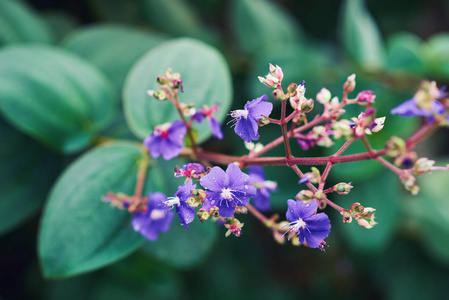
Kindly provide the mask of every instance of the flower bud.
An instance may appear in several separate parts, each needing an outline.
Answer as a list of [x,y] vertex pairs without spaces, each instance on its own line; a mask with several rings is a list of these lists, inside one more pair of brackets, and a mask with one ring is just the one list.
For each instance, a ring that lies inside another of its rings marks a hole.
[[434,160],[430,160],[427,158],[424,157],[417,160],[414,166],[413,171],[415,175],[420,176],[426,173],[431,171],[433,166],[434,166],[435,162]]
[[167,99],[167,95],[165,91],[161,90],[157,90],[159,91],[154,92],[153,97],[157,99],[158,100],[162,101]]
[[158,84],[163,85],[167,84],[167,77],[162,75],[159,75],[157,78],[157,80]]
[[373,226],[377,225],[377,222],[372,221],[368,221],[368,220],[361,218],[357,218],[359,219],[356,219],[358,223],[361,227],[363,227],[367,229],[369,229],[373,228]]
[[272,78],[267,76],[267,78],[259,76],[258,77],[259,81],[264,85],[267,87],[271,88],[275,88],[277,85],[277,79],[275,80]]
[[398,156],[394,159],[394,164],[399,167],[405,167],[407,168],[412,166],[417,159],[417,153],[413,151],[409,151],[411,152],[404,153]]
[[343,223],[348,224],[352,222],[352,217],[350,213],[351,212],[345,211],[341,211],[341,215],[343,216]]
[[395,157],[405,152],[406,146],[406,144],[404,140],[396,136],[393,136],[387,141],[386,146],[387,150],[386,154],[391,157]]
[[356,84],[355,79],[356,75],[354,74],[353,74],[349,76],[343,86],[344,91],[347,93],[351,93],[355,88]]
[[308,190],[301,190],[296,196],[296,198],[297,200],[310,201],[314,198],[314,193],[312,191]]
[[318,94],[317,93],[316,100],[319,102],[323,104],[325,104],[329,102],[331,98],[331,94],[330,91],[325,88],[322,88]]
[[350,211],[355,214],[359,214],[363,212],[364,208],[360,203],[356,202],[357,203],[353,203],[350,207]]
[[335,185],[334,184],[333,190],[339,194],[341,195],[345,195],[349,194],[349,193],[353,187],[350,183],[346,183],[342,182],[343,183],[339,183]]
[[301,111],[304,111],[302,112],[307,113],[311,111],[314,107],[314,101],[311,99],[307,100],[306,100],[302,102],[300,108],[301,106]]
[[219,208],[217,206],[213,206],[209,211],[210,215],[213,215],[214,217],[218,217],[220,216],[219,212]]
[[197,215],[202,223],[204,221],[207,220],[210,216],[210,214],[206,209],[202,208],[198,210]]
[[238,214],[247,214],[248,210],[247,207],[243,206],[236,206],[235,209],[235,213]]
[[376,96],[374,95],[373,91],[369,90],[362,90],[357,96],[357,102],[361,103],[365,102],[366,103],[374,103],[374,100]]
[[288,97],[289,96],[285,95],[281,89],[275,89],[272,93],[272,95],[276,100],[283,101],[287,99]]
[[296,83],[292,83],[288,86],[287,90],[290,96],[292,96],[296,95],[296,90],[298,86]]

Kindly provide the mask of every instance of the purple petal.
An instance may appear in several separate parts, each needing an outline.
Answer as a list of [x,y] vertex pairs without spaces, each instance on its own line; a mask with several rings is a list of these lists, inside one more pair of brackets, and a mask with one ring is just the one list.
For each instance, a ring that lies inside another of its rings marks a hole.
[[168,139],[161,139],[160,146],[160,151],[162,152],[162,156],[164,160],[170,160],[175,157],[176,157],[182,152],[182,148],[183,148],[182,144],[177,144],[172,142]]
[[252,131],[252,127],[249,121],[243,117],[242,117],[236,122],[236,126],[234,128],[235,133],[241,137],[242,139],[248,143],[251,142],[251,136],[255,135],[254,134]]
[[218,139],[223,139],[223,135],[221,127],[221,125],[215,118],[211,117],[210,119],[209,117],[209,126],[214,137],[215,137]]
[[270,193],[266,188],[262,188],[257,190],[256,195],[253,200],[253,204],[258,210],[262,211],[266,211],[270,210]]
[[432,104],[432,110],[436,113],[440,115],[444,114],[446,110],[444,106],[440,102],[436,101],[433,101]]
[[219,210],[219,212],[220,216],[225,218],[234,216],[235,210],[235,206],[230,201],[224,200],[222,201],[220,201]]
[[248,167],[248,171],[250,178],[250,184],[252,184],[261,182],[265,181],[266,177],[264,172],[263,167],[259,166],[250,166]]
[[202,207],[207,210],[210,210],[213,206],[217,206],[218,208],[218,204],[221,198],[220,192],[218,192],[206,191],[206,198],[204,202],[203,203]]
[[248,175],[242,172],[239,167],[238,168],[235,164],[231,163],[232,164],[229,164],[226,170],[226,174],[228,179],[228,184],[225,186],[233,190],[238,190],[242,191],[248,188],[249,180],[250,179]]
[[180,224],[185,226],[186,230],[188,229],[188,224],[192,222],[194,220],[195,216],[195,209],[184,202],[185,203],[180,203],[180,205],[176,205],[175,208],[177,214],[180,222]]
[[159,209],[163,207],[164,203],[167,199],[166,195],[160,192],[154,192],[156,193],[149,192],[148,195],[148,200],[147,209],[150,210],[155,209]]
[[179,186],[177,191],[174,195],[175,197],[179,197],[181,202],[185,202],[191,195],[191,190],[196,188],[196,184],[193,184],[193,182],[191,178],[190,180],[185,183],[184,184]]
[[161,154],[162,150],[161,148],[161,144],[163,140],[160,136],[156,136],[152,134],[151,135],[145,138],[143,143],[144,145],[148,150],[149,151],[152,158],[158,158]]
[[299,218],[299,217],[296,213],[295,206],[296,208],[296,201],[294,200],[289,199],[287,202],[288,208],[286,213],[286,217],[288,221],[293,222],[298,220]]
[[414,98],[413,98],[406,101],[394,108],[389,112],[392,114],[397,114],[401,116],[422,116],[427,117],[432,116],[432,112],[431,111],[422,109],[418,107]]
[[267,97],[268,96],[264,95],[263,96],[256,99],[250,102],[249,102],[245,105],[245,109],[249,111],[249,115],[257,120],[259,120],[265,117],[268,117],[271,113],[273,108],[273,104],[271,102],[267,102]]
[[192,117],[196,122],[200,123],[204,120],[205,116],[205,110],[203,109],[199,109]]
[[319,213],[308,218],[303,221],[306,223],[306,228],[304,231],[305,238],[309,247],[313,248],[317,248],[324,239],[329,235],[331,226],[330,221],[328,217],[325,213]]
[[244,192],[235,191],[231,194],[233,194],[234,204],[238,206],[247,206],[249,203],[250,198],[255,195],[256,191],[255,187],[254,190],[254,194],[251,194]]
[[296,201],[295,210],[297,216],[302,219],[305,219],[311,216],[316,213],[317,207],[317,201],[313,198],[309,203],[305,203],[302,201]]
[[211,171],[200,179],[200,184],[205,188],[209,190],[219,192],[221,193],[222,189],[227,187],[228,181],[226,174],[221,168],[217,167],[213,167]]

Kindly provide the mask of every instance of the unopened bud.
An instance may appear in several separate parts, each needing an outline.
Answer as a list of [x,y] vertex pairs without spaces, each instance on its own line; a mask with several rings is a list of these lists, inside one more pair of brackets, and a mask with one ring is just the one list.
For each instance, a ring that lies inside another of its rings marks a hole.
[[314,193],[312,191],[308,190],[302,190],[296,195],[296,199],[298,200],[309,201],[313,199],[314,197]]
[[157,90],[159,91],[154,92],[153,97],[156,98],[156,99],[161,101],[167,99],[167,95],[165,91],[161,90]]
[[289,96],[285,95],[281,89],[275,89],[272,93],[272,95],[276,100],[283,101],[287,99],[288,97]]
[[356,84],[355,79],[356,75],[354,74],[353,74],[349,76],[343,86],[344,91],[347,93],[351,93],[355,88]]
[[235,209],[235,213],[238,214],[247,214],[248,210],[247,207],[243,206],[236,206]]
[[204,221],[207,220],[210,216],[210,214],[206,209],[202,208],[198,210],[197,215],[202,223]]
[[277,86],[277,79],[270,77],[267,76],[267,77],[258,76],[259,81],[264,85],[267,87],[274,88]]
[[345,211],[341,211],[341,215],[343,216],[343,223],[348,224],[352,222],[352,217],[350,213],[351,212]]
[[427,158],[424,157],[417,160],[413,169],[414,174],[418,176],[420,176],[426,173],[431,171],[433,166],[434,166],[435,162],[434,160],[430,160]]
[[264,117],[266,118],[260,118],[262,119],[258,120],[258,125],[260,126],[264,126],[270,123],[270,121],[268,117]]
[[296,94],[296,90],[298,86],[296,83],[292,83],[288,86],[287,90],[290,96],[294,96]]
[[301,103],[301,111],[304,111],[302,112],[307,113],[311,111],[314,107],[314,101],[311,99],[309,99]]
[[349,193],[353,187],[350,183],[345,183],[344,182],[336,184],[333,188],[334,191],[341,195],[345,195],[349,194]]
[[373,226],[377,225],[377,222],[372,221],[368,221],[368,220],[362,218],[358,218],[357,221],[360,226],[366,228],[366,229],[370,229],[374,227]]
[[213,215],[214,217],[218,217],[220,216],[219,212],[219,208],[217,206],[213,206],[209,211],[210,215]]
[[167,84],[167,77],[162,75],[159,75],[157,78],[157,80],[158,84],[163,85]]
[[395,157],[405,152],[406,146],[406,144],[404,140],[396,136],[393,136],[387,141],[386,146],[387,150],[386,154],[391,157]]
[[356,202],[357,203],[353,203],[350,207],[350,210],[352,213],[359,214],[363,212],[364,208],[360,203]]
[[331,94],[330,91],[325,88],[322,88],[318,94],[317,93],[316,100],[319,102],[323,104],[325,104],[329,102],[331,98]]

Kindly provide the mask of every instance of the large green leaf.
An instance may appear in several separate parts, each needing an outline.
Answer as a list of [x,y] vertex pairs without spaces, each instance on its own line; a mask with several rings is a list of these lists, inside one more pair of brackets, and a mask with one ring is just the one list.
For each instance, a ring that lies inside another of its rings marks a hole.
[[369,69],[376,69],[383,66],[384,64],[385,55],[381,36],[376,23],[364,5],[364,0],[344,0],[340,25],[340,32],[343,46],[350,55],[352,59],[364,68]]
[[0,188],[2,195],[0,203],[0,235],[20,224],[31,215],[37,211],[43,204],[47,194],[61,167],[61,158],[53,154],[30,138],[24,135],[12,128],[0,118],[0,135],[2,139],[2,147],[0,147]]
[[7,44],[30,42],[50,43],[54,40],[52,34],[48,27],[26,4],[21,1],[5,0],[0,0],[0,46]]
[[[126,119],[131,129],[136,136],[143,138],[150,134],[154,126],[180,118],[178,113],[171,103],[158,101],[149,97],[146,92],[148,89],[157,90],[158,86],[156,80],[157,76],[165,73],[167,67],[171,67],[173,71],[181,74],[184,87],[184,93],[180,93],[180,101],[186,103],[194,103],[198,109],[205,104],[210,106],[216,103],[220,104],[220,110],[215,117],[220,121],[224,120],[229,110],[231,104],[232,90],[231,79],[229,69],[224,59],[218,51],[203,43],[189,38],[182,38],[166,42],[152,50],[137,62],[126,79],[123,96]],[[194,127],[198,130],[200,143],[212,135],[206,122]]]
[[278,6],[275,1],[261,0],[234,0],[232,3],[230,25],[242,48],[247,54],[257,54],[262,48],[269,47],[274,47],[280,50],[289,45],[294,44],[300,41],[302,33],[298,25],[292,16]]
[[20,130],[34,137],[48,145],[65,152],[73,152],[87,146],[95,133],[110,123],[116,111],[116,95],[110,82],[95,68],[78,58],[51,47],[37,46],[15,46],[3,49],[0,53],[0,110],[11,123]]
[[144,250],[155,257],[181,269],[190,268],[200,263],[212,249],[212,247],[217,237],[218,228],[216,224],[210,221],[207,221],[202,224],[197,218],[189,224],[189,228],[186,232],[184,226],[180,226],[176,217],[169,231],[170,232],[160,235],[158,240],[154,242],[146,242],[143,247]]
[[[408,205],[404,205],[404,210],[406,214],[416,225],[421,235],[421,241],[423,245],[437,262],[443,262],[449,265],[449,254],[447,250],[449,246],[449,202],[447,198],[449,191],[448,185],[449,173],[447,172],[434,172],[431,174],[427,174],[418,179],[418,183],[420,187],[420,191],[418,195],[414,197],[410,197]],[[437,165],[442,165],[449,162],[446,158],[445,162],[437,160]]]
[[135,29],[130,27],[115,25],[99,25],[81,29],[72,33],[62,42],[62,46],[69,51],[79,55],[96,66],[107,75],[119,91],[122,88],[126,75],[134,63],[145,53],[153,48],[166,39],[164,36],[157,34]]
[[191,36],[196,37],[200,31],[199,24],[199,18],[189,4],[184,0],[158,1],[160,0],[143,0],[142,3],[143,13],[147,22],[155,28],[177,36]]
[[422,45],[422,53],[426,61],[426,67],[430,73],[441,76],[447,80],[449,77],[449,53],[448,55],[449,47],[449,34],[445,33],[441,33],[433,36],[427,42]]
[[[125,211],[121,211],[102,202],[101,198],[108,192],[132,194],[134,190],[139,160],[143,158],[141,150],[137,144],[129,143],[114,143],[109,145],[99,147],[87,153],[71,165],[63,174],[53,188],[46,207],[40,229],[38,249],[44,275],[53,278],[70,276],[96,269],[116,261],[130,253],[142,244],[143,240],[140,234],[134,232],[130,225],[130,215]],[[160,190],[161,186],[159,171],[150,167],[145,189]]]
[[335,223],[339,228],[351,247],[355,250],[362,251],[365,253],[379,253],[384,250],[391,242],[396,232],[396,227],[398,223],[400,198],[402,188],[400,181],[395,174],[387,170],[377,176],[372,177],[371,179],[364,182],[351,182],[354,187],[348,195],[333,197],[339,199],[337,203],[347,208],[353,203],[359,202],[366,207],[372,207],[376,209],[375,215],[378,225],[370,229],[366,229],[358,225],[355,219],[351,224],[344,224],[338,218]]

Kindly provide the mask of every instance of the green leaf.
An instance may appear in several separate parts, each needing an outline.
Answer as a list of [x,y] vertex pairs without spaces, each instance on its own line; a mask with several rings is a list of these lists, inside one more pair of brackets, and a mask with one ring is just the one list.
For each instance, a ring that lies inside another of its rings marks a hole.
[[95,16],[103,21],[109,22],[131,24],[138,24],[143,21],[142,18],[141,0],[129,0],[125,1],[121,0],[89,0],[86,2],[90,5],[90,10]]
[[186,232],[185,227],[180,225],[177,219],[175,218],[169,232],[160,235],[158,240],[154,242],[146,242],[143,247],[143,250],[155,257],[176,267],[182,269],[188,269],[200,263],[212,249],[212,247],[217,238],[218,229],[216,224],[211,221],[207,221],[202,224],[197,218],[191,223],[189,224],[189,228]]
[[42,16],[44,20],[48,25],[54,34],[58,42],[63,38],[70,32],[74,30],[78,27],[80,22],[72,15],[67,12],[55,10],[51,10],[43,13]]
[[19,225],[38,210],[43,204],[47,194],[61,167],[61,158],[52,154],[46,149],[31,139],[12,128],[0,118],[0,135],[2,138],[2,147],[0,147],[0,188],[2,195],[0,202],[0,235],[5,233]]
[[232,4],[229,23],[243,51],[249,54],[257,54],[262,48],[269,47],[273,47],[279,50],[289,45],[298,43],[301,39],[302,33],[300,28],[291,15],[276,4],[275,1],[259,0],[233,0]]
[[425,43],[422,46],[422,53],[425,59],[426,63],[426,67],[429,72],[434,74],[445,78],[449,78],[449,53],[448,55],[449,47],[449,34],[445,33],[441,33],[433,36]]
[[[156,79],[158,75],[165,74],[167,66],[175,72],[180,72],[183,81],[184,93],[180,93],[180,101],[184,103],[194,103],[198,109],[205,104],[210,106],[216,103],[220,104],[220,111],[214,115],[220,122],[224,120],[230,109],[232,93],[230,71],[222,55],[213,48],[197,40],[182,38],[165,42],[148,53],[136,63],[126,79],[123,96],[126,120],[135,135],[143,139],[150,134],[154,126],[179,119],[179,114],[172,104],[167,101],[162,102],[151,98],[147,95],[146,90],[158,90]],[[200,143],[212,135],[206,121],[199,125],[195,124],[194,128],[198,130]]]
[[23,1],[0,0],[0,46],[8,44],[29,42],[50,43],[54,40],[51,32],[47,25],[42,21],[38,15],[33,12]]
[[182,0],[161,1],[157,0],[143,0],[142,7],[143,5],[143,13],[147,22],[155,28],[164,32],[172,34],[176,36],[188,36],[197,37],[200,30],[198,22],[199,18],[196,13],[186,1]]
[[97,131],[106,127],[112,120],[116,111],[116,95],[110,82],[96,69],[77,57],[63,52],[55,48],[40,46],[15,46],[0,50],[0,89],[2,93],[0,97],[0,110],[9,122],[22,131],[50,146],[64,152],[74,152],[87,146]]
[[[449,265],[449,254],[447,250],[449,246],[449,202],[447,198],[449,174],[446,170],[445,172],[434,172],[430,174],[423,175],[417,182],[420,188],[419,194],[414,197],[409,197],[409,205],[403,207],[407,215],[416,225],[420,233],[421,238],[421,242],[425,248],[438,263],[442,262]],[[447,159],[444,161],[436,160],[438,165],[444,165],[449,162]]]
[[167,39],[164,36],[157,34],[135,29],[130,27],[115,25],[97,25],[78,30],[69,35],[61,44],[65,49],[82,57],[96,66],[105,73],[120,92],[127,74],[133,65],[142,55]]
[[[43,217],[39,233],[38,250],[44,276],[50,278],[58,278],[71,276],[99,268],[123,258],[141,245],[143,240],[140,234],[134,232],[130,224],[130,214],[125,211],[121,211],[102,202],[101,198],[108,192],[133,194],[138,166],[138,161],[143,157],[140,147],[133,143],[115,143],[93,149],[74,162],[63,174],[52,189]],[[144,190],[160,190],[162,185],[158,169],[150,168]]]
[[[357,221],[353,220],[351,224],[343,224],[340,217],[336,217],[333,223],[337,225],[342,234],[347,240],[348,244],[355,250],[365,253],[374,253],[378,254],[385,250],[393,240],[398,222],[401,190],[402,189],[400,181],[395,174],[387,170],[377,176],[363,182],[352,182],[354,187],[348,195],[337,197],[346,203],[344,206],[348,208],[352,203],[359,202],[366,207],[372,207],[376,209],[375,216],[375,221],[379,223],[371,229],[366,229],[358,225]],[[340,201],[336,201],[338,205]]]
[[398,71],[404,71],[414,73],[422,74],[424,70],[424,64],[421,58],[420,49],[422,42],[420,38],[412,34],[408,33],[398,33],[389,38],[387,43],[388,51],[387,68],[391,70]]
[[340,28],[342,43],[345,49],[354,61],[364,68],[369,69],[376,69],[381,68],[384,64],[384,50],[381,36],[377,25],[372,17],[369,13],[364,4],[364,0],[344,0],[341,17]]

